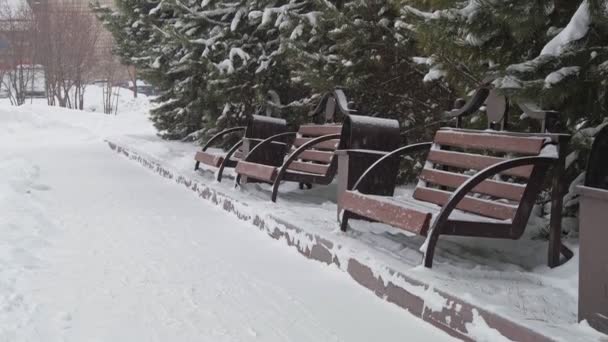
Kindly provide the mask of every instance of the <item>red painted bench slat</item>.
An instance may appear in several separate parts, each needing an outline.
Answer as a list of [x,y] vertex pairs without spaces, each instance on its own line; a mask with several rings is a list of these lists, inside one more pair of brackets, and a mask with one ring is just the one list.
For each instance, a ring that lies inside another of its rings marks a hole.
[[526,155],[538,155],[543,147],[544,139],[536,137],[521,137],[488,133],[489,134],[469,133],[445,130],[441,130],[436,133],[434,141],[438,145],[483,150],[488,150],[512,153],[516,153]]
[[[473,191],[477,193],[493,196],[499,198],[503,198],[515,201],[521,201],[525,189],[525,185],[490,180],[486,180],[475,188]],[[427,182],[438,185],[445,186],[455,189],[457,188],[470,178],[470,177],[460,174],[434,169],[425,169],[422,170],[419,178]]]
[[343,206],[354,213],[367,218],[380,221],[405,230],[420,235],[426,235],[430,225],[432,214],[423,212],[405,207],[397,203],[389,201],[381,201],[357,192],[347,191],[343,195],[341,202]]
[[239,150],[236,151],[233,155],[233,159],[241,159],[245,157],[246,155],[243,151],[239,149]]
[[311,173],[321,175],[325,175],[329,169],[329,165],[309,163],[296,161],[293,161],[288,167],[287,169],[290,170]]
[[[479,199],[467,196],[458,204],[457,209],[500,220],[509,220],[513,219],[518,208],[512,205],[502,204],[494,201]],[[442,206],[446,204],[451,196],[451,192],[421,187],[417,187],[414,193],[414,198],[418,200],[433,203]]]
[[334,156],[333,152],[320,151],[312,150],[307,150],[300,154],[299,158],[302,160],[320,162],[329,164],[333,160]]
[[[428,155],[427,160],[438,164],[466,169],[482,170],[493,165],[507,160],[508,159],[482,155],[458,152],[435,150],[431,150]],[[505,171],[503,174],[513,176],[524,178],[529,178],[533,168],[532,166],[524,166]]]
[[271,182],[276,178],[278,171],[277,167],[260,164],[250,162],[246,162],[241,160],[236,166],[235,171],[239,174],[247,177],[251,177],[257,179]]
[[195,156],[195,160],[209,166],[215,167],[219,167],[222,163],[224,161],[224,157],[225,156],[216,154],[200,151],[198,151]]
[[301,136],[308,137],[318,137],[326,135],[335,134],[340,134],[342,129],[342,125],[302,125],[298,131]]
[[[318,144],[311,148],[326,150],[332,150],[332,151],[337,149],[340,142],[340,140],[338,139],[332,139],[334,140],[330,140],[322,142]],[[294,147],[298,147],[314,139],[312,138],[296,138],[294,141]]]

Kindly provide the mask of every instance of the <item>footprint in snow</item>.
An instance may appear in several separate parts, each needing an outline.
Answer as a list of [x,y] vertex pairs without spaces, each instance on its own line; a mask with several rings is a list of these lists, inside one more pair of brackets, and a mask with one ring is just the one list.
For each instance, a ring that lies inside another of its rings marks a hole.
[[247,332],[248,332],[250,336],[254,337],[258,337],[258,333],[252,328],[250,326],[247,330]]
[[24,268],[30,270],[39,269],[41,264],[41,260],[33,255],[29,252],[22,248],[17,247],[12,249],[11,253],[14,261],[19,265]]
[[31,187],[31,189],[39,191],[47,191],[51,190],[51,187],[47,185],[41,184],[32,184]]
[[70,313],[66,312],[60,312],[57,316],[57,320],[59,324],[63,329],[67,329],[71,328],[72,317]]

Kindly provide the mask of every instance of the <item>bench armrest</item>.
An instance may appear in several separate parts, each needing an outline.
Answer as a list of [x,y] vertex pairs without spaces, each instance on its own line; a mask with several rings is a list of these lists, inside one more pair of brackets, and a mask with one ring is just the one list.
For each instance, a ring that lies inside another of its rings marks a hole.
[[367,177],[376,169],[392,158],[421,151],[429,150],[433,143],[431,142],[427,142],[425,143],[419,143],[406,146],[400,148],[389,153],[387,153],[368,168],[357,181],[353,187],[352,191],[357,191],[361,183],[362,184],[366,181]]
[[202,148],[202,151],[205,151],[210,147],[217,141],[221,139],[225,136],[236,132],[244,131],[248,128],[247,127],[241,126],[240,127],[236,127],[224,130],[225,131],[220,132],[215,135],[210,139],[208,141]]
[[258,151],[270,144],[275,144],[279,139],[287,137],[295,137],[297,134],[297,132],[284,132],[286,133],[281,133],[270,137],[260,142],[252,149],[251,150],[243,160],[244,161],[251,161],[253,155],[254,157],[257,150]]
[[283,177],[287,171],[292,162],[296,160],[303,152],[309,149],[322,142],[338,138],[340,138],[341,134],[331,134],[318,137],[313,139],[305,143],[300,146],[288,156],[283,164],[279,169],[276,177],[273,184],[273,190],[271,198],[272,202],[276,202],[277,197],[278,193],[278,188]]

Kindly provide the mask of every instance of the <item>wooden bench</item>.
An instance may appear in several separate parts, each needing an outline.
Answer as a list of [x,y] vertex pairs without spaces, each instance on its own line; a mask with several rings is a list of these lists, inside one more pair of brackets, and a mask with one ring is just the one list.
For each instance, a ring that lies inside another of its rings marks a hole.
[[275,203],[281,182],[299,182],[301,190],[306,185],[309,189],[313,184],[322,185],[328,185],[334,180],[338,167],[338,156],[334,153],[338,149],[356,148],[377,149],[383,151],[389,151],[399,146],[400,141],[399,130],[399,122],[393,120],[354,115],[354,111],[350,110],[344,93],[339,89],[323,97],[316,109],[311,112],[311,116],[319,121],[332,121],[338,116],[342,117],[343,124],[310,124],[301,126],[298,132],[288,133],[276,136],[281,137],[288,136],[293,138],[290,152],[281,167],[272,167],[249,161],[256,154],[256,148],[260,148],[277,137],[272,137],[261,143],[243,160],[236,165],[237,183],[240,183],[241,176],[273,184],[271,199]]
[[[488,126],[501,126],[505,125],[509,108],[507,99],[495,92],[492,88],[491,79],[487,79],[479,85],[468,99],[456,99],[452,110],[445,112],[440,116],[440,120],[427,124],[422,128],[427,129],[440,125],[450,126],[454,120],[457,128],[462,128],[464,118],[480,113],[485,106],[483,113],[487,118]],[[341,149],[335,152],[338,156],[338,197],[337,214],[339,219],[342,212],[341,196],[344,191],[351,190],[360,177],[372,164],[385,155],[387,151],[392,151],[400,146],[399,140],[391,139],[391,141],[386,141],[382,144],[375,144],[375,151],[365,150],[361,151],[361,148],[352,146],[348,149]],[[402,139],[409,143],[411,132],[422,127],[413,127],[401,133]],[[366,192],[365,187],[373,187],[378,189],[373,182],[360,185],[359,191]],[[393,187],[389,187],[386,192],[392,194]],[[382,178],[382,174],[377,174],[378,178]],[[381,169],[375,173],[382,173]],[[391,177],[390,170],[387,176]]]
[[[552,165],[559,169],[570,136],[557,134],[534,134],[456,129],[439,129],[432,143],[422,143],[406,146],[384,155],[361,176],[353,188],[342,195],[341,202],[343,209],[341,229],[346,232],[349,219],[362,217],[372,221],[382,222],[404,230],[427,237],[423,250],[425,267],[432,267],[434,251],[440,234],[448,235],[512,239],[517,239],[522,236],[549,169]],[[419,181],[411,197],[393,197],[399,165],[399,157],[418,152],[427,152],[426,162],[419,176]],[[568,258],[572,256],[571,252],[561,245],[561,205],[554,205],[555,215],[560,215],[559,220],[553,221],[550,233],[549,262],[551,267],[559,265],[560,252]],[[554,190],[554,202],[560,202],[562,193]],[[554,179],[553,186],[561,183]],[[562,175],[558,171],[553,175]],[[358,189],[365,189],[364,193]]]
[[[317,184],[327,184],[334,178],[336,166],[333,160],[333,153],[338,147],[342,125],[336,122],[352,112],[348,107],[348,103],[344,93],[340,88],[322,96],[317,105],[309,114],[313,123],[301,126],[297,132],[284,132],[270,137],[262,141],[250,151],[242,160],[237,163],[235,170],[237,174],[237,184],[254,180],[273,184],[272,202],[276,202],[280,181],[291,181],[300,183],[300,189],[307,185],[310,189],[312,183]],[[280,140],[288,141],[287,147],[283,151],[283,155],[277,156],[274,164],[258,163],[259,154],[270,145]]]
[[[313,184],[327,185],[333,180],[337,167],[334,156],[335,149],[339,148],[342,125],[338,124],[329,124],[325,125],[302,125],[298,132],[285,133],[268,139],[262,142],[248,154],[244,160],[239,161],[235,169],[237,175],[237,183],[241,183],[241,176],[273,184],[272,201],[276,202],[279,186],[282,181],[299,182],[301,188],[306,184]],[[291,151],[282,165],[269,166],[258,163],[255,160],[259,149],[263,148],[272,141],[282,137],[293,137]]]
[[[258,115],[252,115],[248,122],[247,126],[228,129],[221,132],[212,137],[195,156],[195,170],[199,169],[201,163],[217,169],[216,178],[219,183],[222,180],[223,172],[226,167],[232,168],[256,146],[262,141],[267,138],[287,131],[287,122],[283,119],[275,118]],[[270,144],[265,145],[252,159],[255,163],[273,165],[280,165],[286,146],[285,142],[279,139]],[[224,152],[215,153],[207,150],[233,133],[240,133],[244,134],[242,138],[230,148]]]

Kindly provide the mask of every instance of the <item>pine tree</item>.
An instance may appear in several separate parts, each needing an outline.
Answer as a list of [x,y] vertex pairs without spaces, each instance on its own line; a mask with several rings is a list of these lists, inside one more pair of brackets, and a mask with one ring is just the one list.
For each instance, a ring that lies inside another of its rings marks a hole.
[[584,127],[592,127],[602,123],[608,116],[608,85],[607,81],[608,71],[608,9],[603,1],[595,0],[584,0],[578,5],[566,24],[558,29],[553,28],[554,33],[538,54],[527,60],[520,63],[509,65],[497,85],[506,92],[516,97],[526,99],[536,99],[542,107],[558,110],[564,117],[564,122],[572,132]]
[[415,29],[422,48],[431,59],[434,68],[441,71],[455,88],[467,89],[489,76],[497,77],[496,86],[506,94],[520,101],[537,103],[541,108],[559,110],[563,115],[563,121],[572,129],[585,118],[597,124],[606,114],[606,87],[604,66],[608,45],[606,23],[606,3],[601,0],[570,1],[564,0],[506,0],[502,1],[482,0],[439,0],[433,1],[413,0],[413,6],[404,6],[405,16],[415,21]]
[[116,12],[96,5],[96,11],[119,43],[116,51],[126,63],[137,65],[146,80],[160,88],[162,92],[157,101],[161,105],[152,111],[151,116],[162,137],[175,139],[194,138],[203,139],[225,127],[243,123],[271,91],[276,91],[283,101],[300,98],[301,89],[294,87],[286,61],[287,57],[279,32],[288,25],[292,12],[297,12],[303,8],[304,2],[281,0],[243,0],[230,2],[206,0],[202,1],[161,1],[151,5],[147,2],[119,0]]
[[[297,80],[305,87],[311,88],[313,95],[323,93],[337,87],[344,87],[361,114],[399,119],[404,129],[420,127],[437,120],[439,115],[451,105],[451,90],[441,83],[423,81],[423,77],[428,70],[427,66],[416,63],[417,44],[407,24],[403,21],[400,11],[401,1],[383,0],[366,1],[353,0],[332,3],[325,1],[309,1],[309,11],[300,16],[294,30],[285,32],[291,56],[289,61]],[[418,140],[430,135],[430,128],[408,133],[410,140]]]
[[[567,158],[569,180],[582,179],[579,175],[585,168],[585,151],[599,125],[606,121],[608,114],[607,90],[608,43],[607,8],[604,0],[581,0],[577,1],[559,0],[471,0],[465,1],[457,0],[413,1],[412,6],[404,6],[404,15],[415,23],[416,35],[426,55],[431,57],[433,68],[440,70],[449,82],[457,88],[466,89],[488,76],[496,78],[494,84],[498,90],[518,102],[533,103],[544,109],[559,111],[562,127],[573,135],[572,153]],[[570,193],[566,198],[566,206],[576,203]]]
[[209,125],[219,127],[242,120],[255,111],[259,103],[263,102],[270,91],[276,91],[283,102],[292,97],[294,90],[291,86],[289,71],[285,63],[285,54],[281,44],[279,32],[290,12],[298,10],[301,5],[298,1],[243,0],[230,3],[219,1],[205,1],[201,3],[193,2],[186,6],[176,3],[176,10],[181,11],[180,17],[183,22],[176,30],[181,37],[192,36],[198,38],[186,40],[193,57],[197,59],[197,63],[205,62],[207,67],[204,73],[206,84],[207,102],[203,106],[212,110],[219,107],[213,120],[209,121]]
[[197,104],[199,102],[197,82],[192,75],[202,75],[186,68],[180,62],[189,53],[171,32],[171,28],[179,21],[173,7],[168,3],[163,1],[157,2],[143,1],[118,0],[116,11],[98,4],[93,5],[93,9],[105,26],[112,34],[116,43],[114,53],[120,57],[123,63],[136,66],[141,77],[158,88],[160,92],[159,97],[155,100],[159,105],[151,111],[151,118],[160,135],[167,138],[180,139],[201,128],[202,125]]

